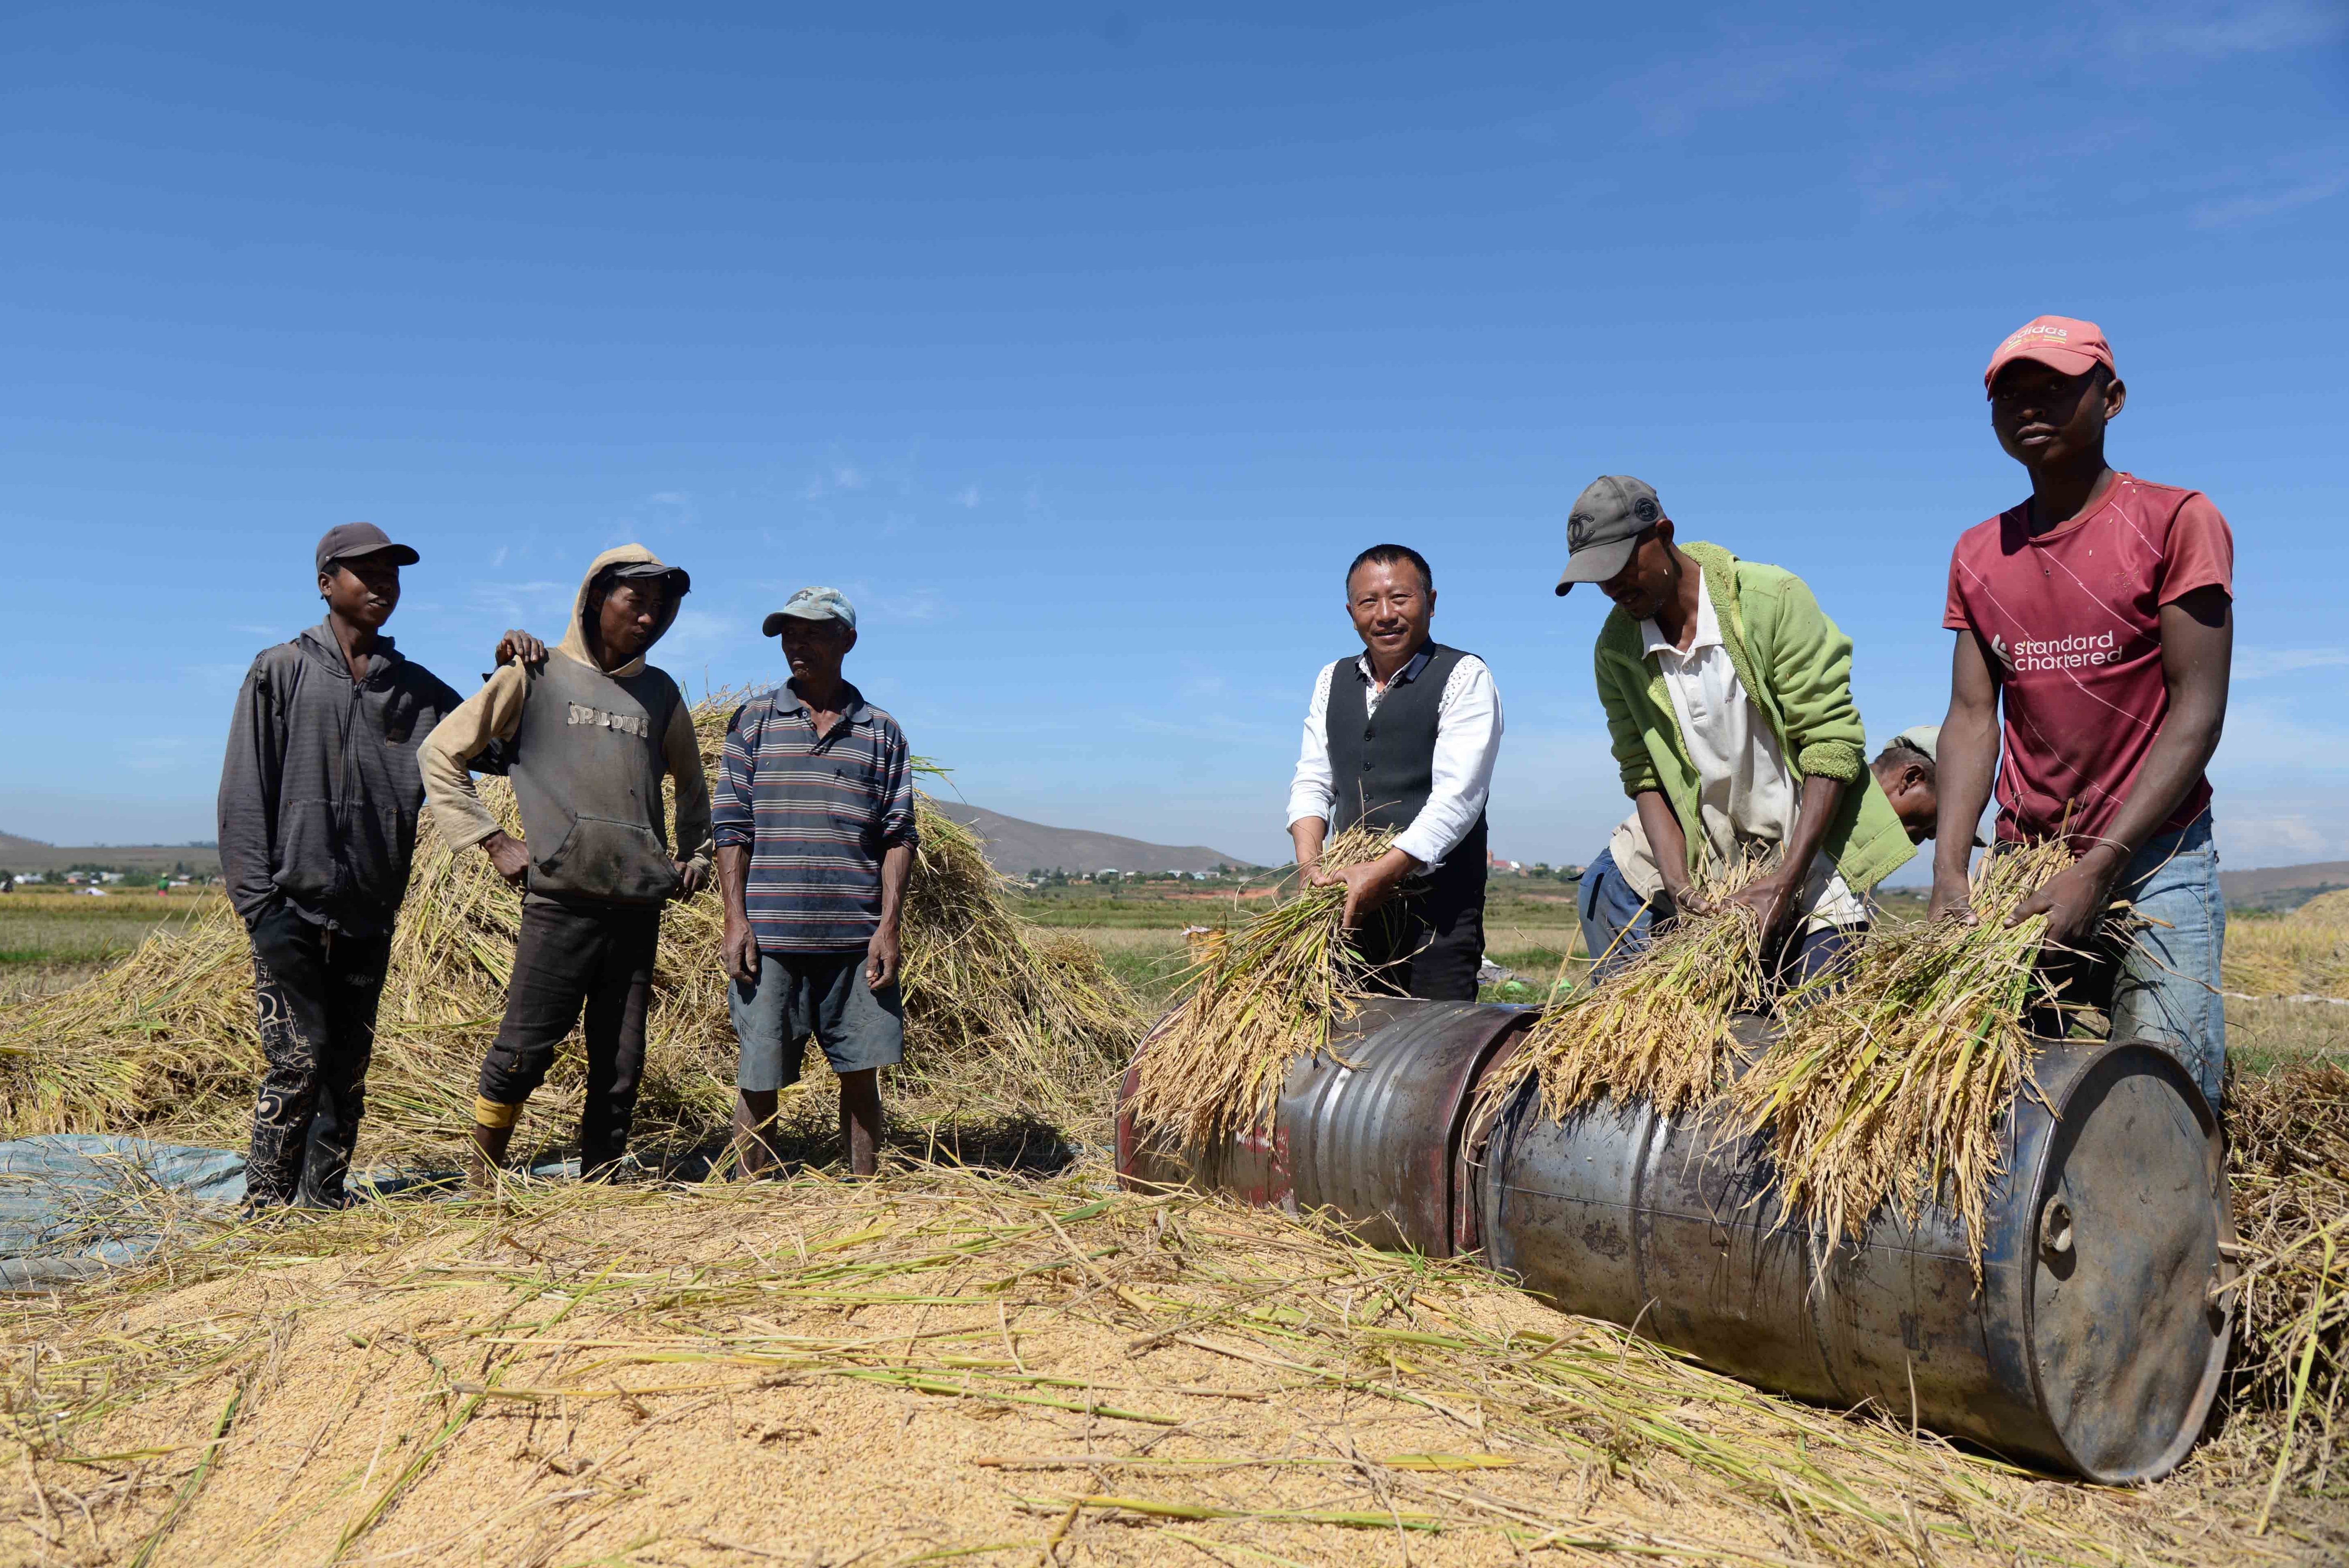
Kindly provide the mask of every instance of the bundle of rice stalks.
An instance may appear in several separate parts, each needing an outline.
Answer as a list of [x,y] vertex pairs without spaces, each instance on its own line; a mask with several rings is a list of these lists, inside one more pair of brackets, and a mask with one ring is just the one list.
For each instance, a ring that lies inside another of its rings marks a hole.
[[[1188,980],[1189,993],[1155,1035],[1139,1061],[1130,1109],[1144,1135],[1186,1144],[1205,1144],[1267,1124],[1293,1063],[1328,1047],[1330,1026],[1354,1016],[1371,976],[1342,926],[1345,886],[1305,883],[1290,900],[1269,908],[1219,942],[1206,944]],[[1356,827],[1328,841],[1320,863],[1332,872],[1377,859],[1392,845],[1392,833]]]
[[2059,842],[1986,857],[1971,892],[1977,923],[1922,922],[1879,931],[1860,946],[1847,973],[1807,990],[1779,1042],[1733,1091],[1750,1129],[1768,1128],[1786,1205],[1811,1213],[1831,1237],[1858,1235],[1888,1199],[1913,1221],[1923,1203],[1945,1190],[1963,1220],[1979,1278],[1984,1197],[2002,1164],[1994,1130],[2018,1092],[2030,1084],[2036,1054],[2023,1023],[2028,1009],[2053,997],[2036,966],[2046,923],[2038,916],[2010,929],[2009,917],[2030,894],[2070,863],[2069,851]]
[[1702,913],[1683,913],[1601,984],[1544,1014],[1529,1030],[1523,1044],[1484,1093],[1486,1108],[1503,1104],[1527,1075],[1539,1075],[1545,1114],[1559,1119],[1603,1098],[1651,1099],[1667,1117],[1712,1096],[1723,1078],[1733,1047],[1729,1026],[1734,1015],[1764,1006],[1769,988],[1758,913],[1730,900],[1769,872],[1769,862],[1757,858],[1700,883]]
[[2231,1078],[2226,1093],[2231,1185],[2237,1228],[2245,1261],[2240,1282],[2238,1348],[2230,1371],[2226,1401],[2276,1449],[2267,1482],[2269,1506],[2289,1479],[2323,1486],[2339,1460],[2339,1420],[2349,1388],[2349,1070],[2329,1062]]
[[[1040,1115],[1098,1119],[1134,1033],[1133,1003],[1091,947],[1019,920],[975,836],[917,795],[918,852],[903,917],[908,1059],[895,1089],[926,1098],[930,1111],[1019,1102]],[[250,949],[242,924],[223,900],[184,927],[159,932],[126,960],[88,983],[0,1017],[0,1129],[9,1132],[145,1130],[193,1141],[236,1146],[247,1130],[261,1057],[254,1032]],[[476,1073],[502,1015],[522,904],[479,852],[452,854],[427,822],[421,832],[379,1013],[363,1159],[445,1159],[470,1125]],[[665,913],[635,1141],[642,1149],[678,1152],[721,1135],[730,1111],[735,1047],[718,958],[723,911],[713,889]],[[556,1144],[571,1136],[584,1084],[584,1057],[568,1046],[528,1115],[536,1135]],[[738,694],[717,693],[694,708],[706,767],[712,770]],[[482,798],[512,832],[521,830],[510,787],[494,778],[480,780]]]

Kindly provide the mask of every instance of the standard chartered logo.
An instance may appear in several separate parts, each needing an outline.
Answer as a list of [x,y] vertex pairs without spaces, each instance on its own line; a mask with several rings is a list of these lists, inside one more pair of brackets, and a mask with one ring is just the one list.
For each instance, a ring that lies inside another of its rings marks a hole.
[[1992,650],[2015,674],[2103,666],[2116,662],[2119,655],[2116,633],[2107,632],[2101,634],[2085,634],[2043,640],[2019,640],[2010,647],[2000,635],[1992,639]]

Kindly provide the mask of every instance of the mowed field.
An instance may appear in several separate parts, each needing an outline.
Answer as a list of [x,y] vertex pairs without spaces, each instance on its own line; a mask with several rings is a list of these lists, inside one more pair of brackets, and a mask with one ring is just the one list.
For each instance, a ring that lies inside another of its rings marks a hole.
[[[2326,903],[2284,916],[2239,911],[2230,921],[2225,970],[2230,1057],[2249,1071],[2309,1054],[2349,1057],[2349,912]],[[129,955],[149,934],[164,923],[189,920],[217,891],[179,890],[160,898],[151,891],[104,896],[22,891],[0,896],[0,1005],[64,988]],[[1181,987],[1188,961],[1184,929],[1243,922],[1271,895],[1185,894],[1147,885],[1098,897],[1084,889],[1057,889],[1017,901],[1019,912],[1049,926],[1081,931],[1153,1013],[1169,1004]],[[1555,985],[1578,985],[1588,967],[1575,919],[1572,884],[1495,880],[1487,899],[1487,957],[1522,979],[1485,989],[1485,1000],[1535,1004]],[[1925,911],[1921,894],[1889,893],[1878,903],[1885,920],[1917,919]]]

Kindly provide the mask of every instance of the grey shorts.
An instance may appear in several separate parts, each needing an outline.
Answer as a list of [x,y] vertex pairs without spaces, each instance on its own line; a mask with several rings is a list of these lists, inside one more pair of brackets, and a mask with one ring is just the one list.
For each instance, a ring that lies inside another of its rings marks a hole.
[[799,1081],[805,1042],[812,1034],[835,1074],[896,1065],[904,1060],[904,1026],[899,989],[895,982],[874,993],[863,976],[867,954],[860,952],[761,954],[758,981],[752,985],[736,980],[729,985],[730,1010],[740,1044],[739,1088],[771,1092]]

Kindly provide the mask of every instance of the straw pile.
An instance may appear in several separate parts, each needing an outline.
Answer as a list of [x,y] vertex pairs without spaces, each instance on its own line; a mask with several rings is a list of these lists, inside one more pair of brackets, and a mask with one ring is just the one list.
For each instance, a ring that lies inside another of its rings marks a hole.
[[[1354,1016],[1372,977],[1341,926],[1346,887],[1305,883],[1294,897],[1256,915],[1236,933],[1204,946],[1187,978],[1188,994],[1152,1037],[1136,1066],[1136,1088],[1128,1106],[1144,1134],[1179,1144],[1206,1144],[1268,1123],[1282,1087],[1295,1062],[1328,1048],[1331,1026]],[[1332,872],[1375,860],[1388,850],[1394,835],[1357,826],[1328,841],[1320,862]]]
[[170,1262],[13,1313],[0,1334],[0,1561],[140,1563],[840,1564],[1406,1563],[1421,1568],[1513,1560],[1983,1564],[2314,1561],[2349,1545],[2340,1509],[2290,1496],[2264,1539],[2247,1528],[2256,1491],[2188,1476],[2139,1492],[2038,1479],[1873,1415],[1844,1416],[1754,1392],[1609,1326],[1552,1313],[1464,1264],[1374,1253],[1327,1232],[1188,1194],[1121,1194],[1094,1169],[1043,1183],[901,1166],[874,1183],[588,1189],[523,1185],[500,1204],[380,1203],[293,1227],[189,1224],[191,1243]]
[[2025,1011],[2049,998],[2036,965],[2045,928],[2043,917],[2009,928],[2013,911],[2072,859],[2061,842],[1984,857],[1971,890],[1977,923],[1919,922],[1874,933],[1840,982],[1813,989],[1792,1013],[1782,1038],[1734,1088],[1734,1099],[1752,1130],[1767,1130],[1788,1209],[1808,1212],[1830,1237],[1858,1236],[1888,1200],[1913,1221],[1926,1202],[1944,1196],[1963,1218],[1978,1280],[1987,1191],[2001,1165],[1995,1131],[2018,1093],[2029,1087],[2036,1054],[2024,1026]]
[[2268,1480],[2269,1502],[2289,1480],[2309,1487],[2336,1486],[2344,1435],[2339,1428],[2349,1389],[2349,1069],[2320,1062],[2261,1076],[2235,1075],[2226,1088],[2230,1176],[2238,1233],[2246,1259],[2240,1286],[2238,1346],[2226,1398],[2230,1405],[2258,1408],[2270,1418],[2258,1435],[2275,1450]]
[[1501,1106],[1528,1075],[1538,1075],[1545,1113],[1561,1119],[1599,1099],[1650,1099],[1667,1117],[1713,1097],[1728,1069],[1734,1046],[1729,1028],[1734,1016],[1766,1005],[1769,987],[1758,915],[1751,907],[1728,902],[1771,869],[1758,858],[1699,884],[1705,913],[1682,913],[1603,983],[1546,1012],[1526,1034],[1523,1044],[1485,1092],[1485,1108]]
[[[903,919],[909,1066],[896,1072],[894,1098],[921,1097],[932,1111],[964,1106],[1069,1123],[1099,1117],[1135,1032],[1133,1000],[1082,939],[1049,933],[1017,917],[976,836],[916,797],[920,847]],[[186,926],[157,933],[128,959],[83,985],[0,1016],[0,1131],[144,1130],[192,1141],[238,1147],[246,1134],[261,1061],[254,1026],[250,952],[242,925],[223,900]],[[469,1124],[477,1068],[502,1014],[521,904],[479,852],[452,856],[428,824],[422,830],[380,1010],[362,1160],[447,1160]],[[649,1152],[681,1152],[720,1135],[730,1109],[734,1045],[718,955],[723,913],[712,889],[665,914],[635,1146]],[[585,1066],[574,1042],[525,1116],[523,1148],[559,1146],[574,1136]],[[738,694],[718,693],[694,708],[706,766],[713,765]],[[482,796],[512,830],[520,830],[510,789],[502,779],[483,779]]]

